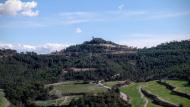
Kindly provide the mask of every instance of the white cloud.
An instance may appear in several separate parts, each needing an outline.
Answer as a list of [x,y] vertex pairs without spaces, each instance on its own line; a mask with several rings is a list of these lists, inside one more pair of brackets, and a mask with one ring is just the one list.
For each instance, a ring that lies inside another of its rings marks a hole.
[[173,18],[185,16],[189,16],[190,15],[190,11],[157,11],[139,10],[134,11],[130,10],[126,10],[122,9],[126,6],[123,4],[119,6],[118,7],[119,10],[111,11],[92,12],[68,12],[60,13],[60,20],[62,23],[60,24],[73,24],[89,22],[101,22],[110,21],[127,20],[139,20],[143,21],[152,20],[156,20],[169,18]]
[[[162,20],[168,18],[168,19],[173,18],[184,17],[189,17],[190,15],[190,11],[154,11],[138,10],[134,11],[130,10],[126,10],[122,9],[124,10],[106,11],[98,11],[100,12],[88,11],[68,12],[64,12],[54,15],[46,17],[38,17],[37,19],[33,20],[26,18],[25,19],[21,18],[17,18],[17,20],[4,19],[0,20],[0,28],[25,27],[36,27],[63,26],[67,25],[83,23],[102,22],[124,21],[130,21],[134,20],[141,21],[158,20]],[[33,13],[25,11],[24,13],[20,13],[20,14],[30,16],[34,16],[38,14],[38,11],[35,12],[37,13]],[[2,12],[0,8],[0,15],[1,13]],[[28,7],[33,7],[34,5],[30,6]]]
[[38,13],[40,12],[31,10],[37,7],[37,2],[34,1],[30,2],[23,2],[20,0],[8,0],[6,1],[4,2],[6,3],[0,3],[0,15],[7,15],[14,16],[18,15],[29,16],[37,16],[40,14]]
[[179,11],[177,12],[148,12],[150,13],[146,15],[145,19],[149,20],[154,19],[160,19],[173,18],[182,16],[186,16],[190,15],[190,11]]
[[77,33],[82,33],[82,32],[81,28],[76,28],[75,31]]
[[12,44],[4,43],[0,43],[0,49],[4,48],[7,49],[12,49],[13,47],[13,45]]
[[33,51],[38,53],[40,54],[44,54],[56,51],[59,51],[69,46],[68,44],[64,44],[52,43],[48,43],[41,45],[37,45],[21,44],[12,44],[4,43],[0,43],[0,49],[4,49],[2,48],[9,49],[13,49],[18,51],[19,52]]
[[30,17],[34,16],[38,16],[39,15],[39,11],[32,12],[32,10],[26,10],[28,11],[23,11],[21,14],[24,16],[32,16]]
[[19,47],[23,48],[23,49],[36,50],[36,47],[31,45],[20,45],[19,43]]
[[[133,11],[119,10],[121,11],[115,10],[117,11],[109,11],[93,12],[79,12],[81,11],[75,12],[64,12],[59,14],[59,18],[56,20],[60,20],[61,23],[59,24],[73,24],[89,22],[96,22],[109,21],[120,20],[135,16],[135,17],[138,16],[142,16],[146,14],[148,14],[144,11]],[[56,17],[57,19],[57,16]]]
[[52,43],[47,43],[44,45],[38,46],[38,48],[48,49],[50,52],[57,51],[55,50],[60,51],[62,49],[63,49],[69,46],[68,44],[64,44]]
[[120,10],[124,10],[122,9],[126,6],[123,4],[119,5],[118,8]]
[[129,35],[128,33],[128,37],[125,41],[125,39],[118,41],[119,44],[128,45],[128,46],[132,46],[140,48],[146,47],[150,47],[158,45],[162,43],[168,42],[176,40],[177,41],[190,39],[190,34],[147,34],[139,33],[137,34],[133,34]]

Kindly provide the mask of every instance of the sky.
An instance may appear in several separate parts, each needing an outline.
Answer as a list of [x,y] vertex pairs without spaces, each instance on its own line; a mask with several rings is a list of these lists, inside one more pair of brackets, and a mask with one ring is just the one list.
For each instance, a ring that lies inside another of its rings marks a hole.
[[92,37],[99,37],[119,44],[131,46],[141,48],[146,47],[150,47],[155,46],[161,43],[177,40],[178,41],[183,40],[190,39],[190,0],[0,0],[0,48],[9,48],[18,50],[19,52],[24,51],[33,51],[42,54],[51,52],[56,50],[60,50],[71,45],[79,44],[92,39]]

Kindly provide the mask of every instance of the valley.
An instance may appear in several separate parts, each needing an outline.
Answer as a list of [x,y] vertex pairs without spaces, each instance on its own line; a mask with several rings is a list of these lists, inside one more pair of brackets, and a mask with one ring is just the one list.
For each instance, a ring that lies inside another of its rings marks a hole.
[[[133,82],[128,85],[124,85],[119,87],[120,92],[121,92],[127,96],[127,100],[124,101],[129,101],[132,107],[166,107],[161,105],[154,102],[153,99],[149,98],[141,92],[141,88],[146,89],[144,90],[148,91],[157,96],[164,101],[166,101],[172,104],[174,104],[178,107],[181,105],[184,107],[189,107],[190,103],[190,99],[174,94],[168,89],[163,85],[159,84],[158,81],[151,81],[147,82],[141,82],[139,83]],[[82,83],[85,81],[70,81],[56,85],[53,85],[53,89],[49,94],[58,96],[60,97],[53,100],[37,101],[35,101],[35,105],[42,107],[53,106],[68,106],[69,104],[72,100],[76,100],[81,98],[86,94],[96,94],[105,92],[107,91],[111,91],[106,88],[95,83]],[[182,88],[180,89],[185,90],[187,89],[189,91],[190,86],[185,86],[187,85],[187,81],[181,80],[166,80],[166,82],[171,83],[176,83],[177,81],[177,87],[175,88]],[[119,84],[121,84],[125,81],[111,81],[107,82],[103,82],[104,85],[113,89],[113,88]],[[187,91],[181,91],[185,93]],[[50,86],[52,85],[47,85]]]

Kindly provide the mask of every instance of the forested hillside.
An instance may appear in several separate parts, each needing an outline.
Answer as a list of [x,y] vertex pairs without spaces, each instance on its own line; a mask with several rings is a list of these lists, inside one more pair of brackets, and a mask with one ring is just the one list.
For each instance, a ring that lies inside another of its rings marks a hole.
[[[1,51],[0,66],[0,88],[3,89],[6,94],[6,97],[14,104],[18,106],[27,105],[29,100],[32,100],[40,98],[40,99],[45,97],[47,90],[44,89],[44,84],[48,83],[55,82],[58,80],[60,72],[59,68],[57,64],[53,64],[52,59],[52,58],[47,57],[38,55],[35,53],[31,52],[25,53],[27,54],[22,53],[18,53],[10,54],[7,53],[5,49]],[[9,51],[11,50],[6,50]]]
[[172,78],[187,79],[190,74],[190,40],[187,40],[179,42],[176,41],[159,45],[157,47],[138,49],[131,47],[121,45],[108,41],[106,41],[100,38],[94,38],[90,41],[84,42],[83,44],[71,46],[65,49],[58,52],[54,52],[50,54],[43,55],[39,55],[33,52],[22,53],[18,53],[14,50],[6,49],[0,49],[0,89],[4,89],[6,96],[11,103],[18,106],[25,105],[29,105],[32,100],[49,98],[47,95],[48,89],[44,89],[44,85],[60,81],[71,80],[113,80],[126,80],[126,79],[134,81],[145,81],[159,79]]
[[166,78],[164,79],[171,78],[176,78],[187,79],[190,74],[190,40],[186,40],[184,41],[178,42],[176,41],[168,43],[163,43],[163,44],[156,46],[158,47],[140,49],[138,52],[137,59],[137,67],[139,72],[142,72],[143,80],[155,79]]

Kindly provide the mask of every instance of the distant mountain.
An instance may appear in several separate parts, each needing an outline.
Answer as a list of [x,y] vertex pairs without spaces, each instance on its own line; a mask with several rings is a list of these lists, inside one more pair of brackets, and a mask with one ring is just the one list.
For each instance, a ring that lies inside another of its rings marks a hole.
[[91,41],[87,41],[83,43],[86,44],[106,44],[119,45],[115,43],[114,43],[111,41],[107,41],[101,38],[95,38],[93,37]]
[[153,50],[151,49],[162,50],[174,50],[172,51],[179,50],[190,50],[190,38],[189,40],[175,41],[170,42],[162,43],[156,46],[156,47],[148,48],[146,49]]
[[94,38],[90,41],[85,41],[83,44],[75,45],[69,47],[60,51],[54,52],[51,54],[60,55],[64,55],[77,54],[75,55],[86,53],[90,53],[88,52],[94,53],[111,54],[116,54],[129,53],[133,53],[137,51],[137,49],[132,47],[129,47],[124,45],[120,45],[110,41],[107,41],[101,38]]

